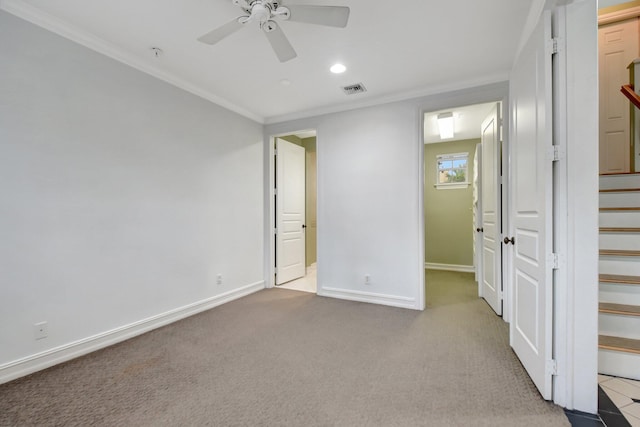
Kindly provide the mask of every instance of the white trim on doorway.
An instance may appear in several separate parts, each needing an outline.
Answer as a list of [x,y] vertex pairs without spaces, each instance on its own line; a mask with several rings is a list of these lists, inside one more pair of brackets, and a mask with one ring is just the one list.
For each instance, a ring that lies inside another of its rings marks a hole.
[[558,67],[554,71],[556,98],[554,122],[554,143],[565,147],[562,158],[557,162],[556,170],[555,251],[560,254],[554,293],[554,358],[557,362],[558,374],[554,379],[554,403],[564,407],[592,413],[597,413],[598,279],[598,94],[597,68],[598,70],[596,10],[595,2],[576,1],[554,8],[554,35],[564,42],[555,60]]
[[[421,146],[419,158],[421,175],[420,180],[419,208],[420,212],[420,230],[423,245],[420,249],[421,259],[425,260],[425,249],[426,241],[425,237],[424,202],[425,181],[424,176],[424,143],[423,134],[425,113],[479,104],[501,102],[503,115],[502,124],[503,128],[502,135],[502,143],[504,148],[507,144],[507,140],[509,133],[509,117],[508,82],[504,82],[504,86],[496,86],[488,90],[477,88],[456,92],[439,97],[435,102],[422,105],[420,110],[421,120],[421,128],[419,142]],[[503,284],[503,321],[510,323],[512,286],[505,276]],[[474,266],[449,266],[440,264],[441,268],[437,268],[438,264],[426,263],[420,268],[430,268],[446,270],[474,272]],[[509,206],[505,202],[503,192],[502,209],[502,216],[505,226],[508,222]],[[503,171],[508,174],[508,158],[506,149],[503,156]],[[423,282],[421,298],[425,299],[425,288],[429,284],[424,282],[424,277]],[[503,251],[502,265],[508,265],[506,255]],[[508,181],[508,175],[501,178],[503,183]],[[437,267],[426,267],[431,264]],[[460,270],[465,267],[470,270]],[[503,236],[499,236],[501,241]]]
[[475,271],[474,266],[446,264],[436,263],[425,263],[425,269],[451,271],[469,273],[474,273]]
[[[318,140],[318,135],[315,128],[306,127],[302,129],[295,129],[291,131],[277,133],[265,136],[266,145],[264,149],[265,157],[264,165],[265,183],[265,207],[266,211],[265,216],[265,233],[266,231],[264,252],[265,260],[265,288],[271,288],[275,287],[275,279],[276,259],[275,248],[276,240],[275,236],[276,220],[274,201],[275,194],[275,142],[276,138],[294,135],[307,135],[316,134],[316,144]],[[316,206],[320,205],[320,192],[316,192]],[[316,271],[316,283],[320,283],[319,281],[320,273]],[[319,233],[316,237],[316,247],[318,245],[320,238]],[[316,264],[319,264],[320,255],[317,254]],[[319,156],[316,152],[316,163],[318,163]],[[316,166],[316,174],[320,174],[319,170]],[[320,228],[319,217],[317,227]]]

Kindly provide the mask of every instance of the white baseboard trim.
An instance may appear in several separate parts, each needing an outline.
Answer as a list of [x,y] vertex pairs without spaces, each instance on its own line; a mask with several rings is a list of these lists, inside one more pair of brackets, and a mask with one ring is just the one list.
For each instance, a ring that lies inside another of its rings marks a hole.
[[370,303],[390,306],[411,309],[418,309],[415,298],[411,298],[398,296],[380,294],[344,289],[326,287],[318,289],[317,295],[321,296],[354,301]]
[[461,272],[470,273],[474,273],[475,269],[474,266],[460,265],[447,264],[431,263],[425,263],[425,269],[441,270]]
[[123,341],[196,314],[264,289],[264,280],[225,293],[154,316],[99,334],[20,359],[0,366],[0,384],[5,383],[47,368]]

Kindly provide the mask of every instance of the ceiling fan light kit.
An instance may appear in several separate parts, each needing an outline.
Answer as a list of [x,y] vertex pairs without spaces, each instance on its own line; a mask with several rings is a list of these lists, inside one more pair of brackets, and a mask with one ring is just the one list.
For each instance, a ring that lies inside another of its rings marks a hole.
[[243,15],[229,22],[198,38],[200,42],[213,45],[242,28],[246,24],[252,22],[258,22],[260,27],[264,32],[275,53],[281,62],[285,62],[298,56],[276,20],[293,21],[333,27],[343,28],[347,25],[350,11],[349,7],[335,6],[297,5],[283,6],[281,1],[275,0],[232,0],[232,3],[240,7],[244,11]]

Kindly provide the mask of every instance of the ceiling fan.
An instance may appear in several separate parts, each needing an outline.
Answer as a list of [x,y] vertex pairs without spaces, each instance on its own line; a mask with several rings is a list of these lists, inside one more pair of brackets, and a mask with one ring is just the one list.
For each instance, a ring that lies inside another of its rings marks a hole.
[[297,5],[283,6],[280,0],[231,0],[244,11],[243,15],[198,38],[200,42],[213,45],[237,31],[249,22],[258,22],[260,27],[264,32],[275,53],[282,63],[297,57],[296,52],[275,19],[286,20],[343,28],[347,25],[350,11],[349,7],[308,5]]

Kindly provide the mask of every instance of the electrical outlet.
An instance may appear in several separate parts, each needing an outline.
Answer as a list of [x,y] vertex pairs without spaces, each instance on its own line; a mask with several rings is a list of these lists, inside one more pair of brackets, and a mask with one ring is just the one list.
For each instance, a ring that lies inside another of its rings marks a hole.
[[222,285],[223,281],[223,278],[221,274],[218,274],[216,277],[216,281],[217,285]]
[[366,285],[370,285],[371,283],[371,279],[370,274],[369,276],[368,274],[364,276],[364,284]]
[[46,322],[41,322],[34,324],[34,336],[35,340],[45,339],[48,335],[48,322],[44,321]]

